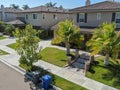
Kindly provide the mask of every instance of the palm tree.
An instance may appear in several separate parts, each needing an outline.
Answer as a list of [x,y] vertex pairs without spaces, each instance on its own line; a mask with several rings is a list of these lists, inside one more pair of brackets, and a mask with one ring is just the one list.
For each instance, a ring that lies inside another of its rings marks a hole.
[[14,4],[11,4],[10,7],[14,9],[19,9],[19,6]]
[[22,5],[24,6],[22,7],[24,10],[29,9],[29,7],[26,3],[26,5]]
[[[65,43],[66,48],[67,50],[66,49],[66,54],[69,55],[70,53],[70,42],[72,42],[74,37],[75,37],[75,33],[77,36],[77,32],[78,34],[80,29],[78,27],[74,27],[74,23],[71,21],[67,20],[64,22],[60,22],[58,26],[58,34],[57,32],[59,39],[60,40]],[[74,40],[75,42],[75,39]]]
[[116,26],[115,23],[109,23],[111,24],[105,23],[104,22],[101,26],[101,27],[94,31],[93,36],[90,41],[87,42],[87,46],[89,46],[91,51],[93,52],[91,52],[91,56],[92,56],[101,52],[104,52],[105,53],[105,57],[104,64],[107,65],[109,64],[109,58],[111,54],[113,56],[111,57],[115,60],[118,56],[118,52],[120,51],[120,31],[116,33],[115,30]]
[[50,7],[55,7],[57,3],[48,2],[50,3],[46,3],[45,6]]

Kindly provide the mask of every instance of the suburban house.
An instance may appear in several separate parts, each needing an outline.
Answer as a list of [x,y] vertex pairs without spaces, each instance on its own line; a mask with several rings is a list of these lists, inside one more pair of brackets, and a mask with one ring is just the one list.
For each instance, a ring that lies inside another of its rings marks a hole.
[[120,28],[120,2],[116,2],[113,0],[112,2],[112,0],[101,2],[94,4],[89,4],[91,3],[90,0],[87,0],[86,2],[86,6],[80,7],[75,8],[70,10],[71,14],[72,12],[71,16],[73,19],[76,25],[80,26],[82,28],[95,28],[97,27],[104,22],[109,22],[107,23],[114,22],[116,23],[116,27],[119,28]]
[[37,7],[36,7],[25,10],[18,12],[18,18],[24,18],[25,22],[28,24],[30,24],[34,26],[43,28],[47,29],[59,22],[64,20],[68,18],[69,18],[69,14],[70,14],[68,10],[56,8],[56,7],[39,6]]
[[13,9],[9,7],[5,7],[2,5],[1,4],[0,13],[0,21],[8,22],[9,21],[15,20],[17,17],[17,12],[22,11],[19,9]]

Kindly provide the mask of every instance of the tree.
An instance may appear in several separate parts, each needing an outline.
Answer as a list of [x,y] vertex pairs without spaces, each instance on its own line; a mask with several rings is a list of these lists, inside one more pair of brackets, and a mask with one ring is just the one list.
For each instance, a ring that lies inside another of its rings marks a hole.
[[48,2],[50,3],[46,3],[45,6],[50,7],[55,7],[57,3]]
[[60,4],[59,9],[63,9],[63,6],[61,5]]
[[107,65],[109,64],[109,56],[111,55],[114,60],[118,57],[118,53],[120,50],[120,31],[116,33],[115,30],[116,26],[115,23],[109,23],[111,24],[105,23],[104,22],[101,26],[101,27],[94,31],[93,36],[90,41],[87,42],[87,46],[91,48],[89,49],[93,52],[91,52],[91,56],[92,56],[101,52],[105,52],[104,53],[106,57],[104,61],[104,64]]
[[19,9],[19,6],[14,4],[11,4],[10,7],[14,9]]
[[4,32],[9,35],[12,36],[13,36],[13,32],[15,31],[15,27],[13,25],[9,24],[8,23],[5,27],[5,31]]
[[[77,27],[75,27],[73,22],[68,20],[64,21],[66,22],[60,22],[58,26],[58,34],[57,32],[59,40],[65,43],[67,50],[66,49],[66,54],[69,55],[70,53],[70,42],[72,42],[74,40],[74,41],[78,39],[76,38],[75,40],[76,35],[79,34],[80,30],[79,32],[80,29]],[[74,38],[75,39],[73,39],[73,38]]]
[[24,6],[22,7],[24,10],[29,9],[29,7],[26,3],[26,5],[22,5]]
[[40,52],[39,47],[39,43],[38,45],[39,41],[39,38],[36,36],[37,34],[36,30],[34,29],[33,28],[31,25],[27,25],[25,29],[26,30],[22,30],[16,29],[14,33],[15,37],[19,38],[16,40],[16,50],[20,56],[21,56],[19,62],[20,62],[20,66],[21,65],[27,66],[27,70],[31,70],[33,66],[33,63],[38,61],[40,59],[39,50]]

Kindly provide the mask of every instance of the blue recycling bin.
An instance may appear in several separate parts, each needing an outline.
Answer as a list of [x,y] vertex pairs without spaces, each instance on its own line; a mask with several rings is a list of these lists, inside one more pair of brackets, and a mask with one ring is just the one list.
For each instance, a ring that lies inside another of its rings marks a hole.
[[51,83],[52,77],[49,75],[44,75],[42,78],[43,87],[45,90],[49,90],[50,85]]

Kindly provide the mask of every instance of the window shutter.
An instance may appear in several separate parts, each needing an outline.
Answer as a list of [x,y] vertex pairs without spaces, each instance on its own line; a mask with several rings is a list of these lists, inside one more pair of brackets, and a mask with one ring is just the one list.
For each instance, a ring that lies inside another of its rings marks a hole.
[[85,23],[87,23],[87,13],[85,13]]
[[112,13],[112,22],[116,21],[115,20],[116,13]]
[[79,13],[77,13],[77,24],[79,21]]

